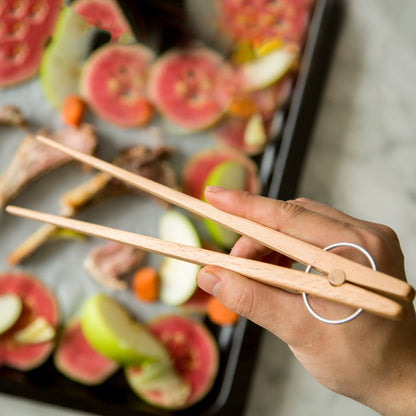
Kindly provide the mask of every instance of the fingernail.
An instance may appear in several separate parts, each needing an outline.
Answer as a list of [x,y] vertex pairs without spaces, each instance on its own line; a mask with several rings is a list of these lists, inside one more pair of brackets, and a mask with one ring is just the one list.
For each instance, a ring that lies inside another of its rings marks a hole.
[[221,282],[218,276],[210,271],[207,271],[203,269],[198,273],[197,279],[197,283],[200,288],[209,293],[214,295],[218,292],[220,283]]
[[227,189],[222,187],[216,186],[207,186],[205,189],[205,191],[211,192],[216,193],[214,192],[219,192],[224,190]]

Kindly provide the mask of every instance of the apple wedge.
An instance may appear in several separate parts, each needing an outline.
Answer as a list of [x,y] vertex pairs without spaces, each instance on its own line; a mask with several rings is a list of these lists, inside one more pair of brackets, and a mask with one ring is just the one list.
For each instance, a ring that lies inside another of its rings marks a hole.
[[244,133],[244,143],[249,146],[258,147],[264,147],[268,140],[268,138],[265,127],[263,118],[259,113],[255,113],[257,114],[252,115],[248,121],[245,128]]
[[91,48],[96,31],[94,27],[86,22],[72,7],[63,7],[57,23],[55,31],[50,42],[43,55],[40,70],[40,79],[43,91],[46,97],[55,108],[59,109],[68,95],[79,93],[79,80],[82,66],[87,55]]
[[89,298],[84,305],[81,318],[81,326],[84,334],[89,343],[99,352],[122,365],[129,365],[140,364],[147,361],[158,361],[167,359],[168,353],[163,345],[150,332],[146,327],[132,317],[129,313],[127,309],[116,300],[104,294],[98,294]]
[[54,327],[42,316],[38,316],[31,322],[25,327],[15,333],[13,337],[16,342],[20,344],[35,344],[44,342],[52,340],[55,336],[56,332]]
[[249,91],[260,90],[274,83],[280,79],[290,70],[298,55],[298,49],[293,45],[288,45],[288,46],[273,50],[265,55],[260,56],[253,60],[243,64],[240,69],[243,80],[243,87],[245,91]]
[[[204,188],[207,186],[217,186],[229,189],[247,190],[247,170],[245,166],[237,161],[231,160],[230,161],[222,162],[212,170],[206,180]],[[228,248],[232,247],[239,237],[238,234],[210,220],[204,220],[208,230],[212,237],[221,247]]]
[[22,302],[19,296],[15,294],[8,293],[0,296],[0,335],[4,333],[14,325],[18,319],[22,311]]
[[[160,282],[161,282],[160,293],[160,299],[163,303],[174,306],[180,305],[187,301],[193,294],[197,288],[196,275],[201,267],[194,264],[171,258],[164,258],[159,270]],[[159,235],[161,239],[200,248],[201,242],[197,232],[193,224],[185,215],[178,211],[170,210],[162,215],[159,225]]]

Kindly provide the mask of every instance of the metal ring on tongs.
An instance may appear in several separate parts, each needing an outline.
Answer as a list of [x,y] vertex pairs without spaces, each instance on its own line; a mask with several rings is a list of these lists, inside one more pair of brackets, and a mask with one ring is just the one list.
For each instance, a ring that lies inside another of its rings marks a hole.
[[[302,293],[303,298],[305,305],[310,313],[318,320],[324,323],[336,325],[345,323],[349,322],[354,319],[360,315],[363,309],[357,309],[354,313],[347,317],[342,319],[337,320],[333,320],[327,319],[321,316],[315,312],[312,308],[310,304],[306,293]],[[354,248],[362,252],[367,258],[373,270],[376,271],[376,265],[374,260],[370,253],[365,249],[363,247],[353,243],[345,242],[340,242],[328,246],[323,249],[326,251],[328,251],[334,248],[346,246]],[[309,273],[313,266],[308,265],[304,273]]]

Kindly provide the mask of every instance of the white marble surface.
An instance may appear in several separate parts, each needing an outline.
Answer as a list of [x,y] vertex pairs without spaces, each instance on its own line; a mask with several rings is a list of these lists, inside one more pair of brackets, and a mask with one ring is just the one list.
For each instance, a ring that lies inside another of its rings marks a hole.
[[[411,256],[416,250],[416,82],[416,26],[414,22],[416,7],[414,0],[349,0],[349,10],[336,52],[305,166],[299,194],[327,203],[357,217],[390,225],[396,230],[402,242],[409,278],[412,284],[416,284],[416,256]],[[245,416],[296,416],[305,415],[370,416],[376,413],[350,400],[330,392],[314,381],[292,356],[284,344],[269,334],[265,334]],[[0,394],[0,414],[6,416],[34,415],[55,416],[83,415],[78,412],[70,411]]]

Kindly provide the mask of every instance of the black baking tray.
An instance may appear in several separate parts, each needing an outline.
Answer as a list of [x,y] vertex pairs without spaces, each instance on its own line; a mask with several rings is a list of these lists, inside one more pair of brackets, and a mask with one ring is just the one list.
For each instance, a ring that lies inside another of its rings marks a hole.
[[[121,370],[100,386],[88,387],[73,382],[58,373],[51,359],[37,369],[27,372],[20,372],[4,367],[0,369],[0,391],[6,393],[51,404],[103,415],[121,414],[125,416],[136,415],[240,415],[244,413],[263,330],[258,326],[245,319],[240,319],[236,326],[220,328],[207,321],[205,322],[218,341],[220,352],[220,365],[219,374],[211,392],[199,403],[186,410],[171,412],[148,405],[141,401],[128,386]],[[285,123],[281,132],[267,147],[262,155],[258,159],[261,179],[264,186],[263,194],[272,198],[287,199],[295,197],[304,157],[307,149],[313,125],[337,36],[344,14],[344,3],[340,0],[317,0],[311,21],[299,72],[291,100],[285,111]]]

